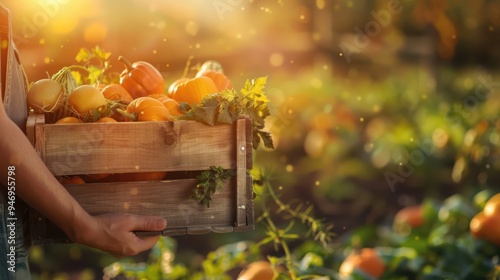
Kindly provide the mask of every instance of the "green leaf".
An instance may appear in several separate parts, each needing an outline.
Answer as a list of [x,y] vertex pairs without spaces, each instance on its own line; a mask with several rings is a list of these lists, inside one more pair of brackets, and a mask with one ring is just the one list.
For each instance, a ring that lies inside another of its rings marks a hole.
[[247,80],[242,90],[241,91],[242,95],[244,96],[253,104],[258,101],[263,101],[261,102],[267,103],[270,101],[264,93],[264,89],[266,84],[267,78],[268,77],[259,77],[261,78],[254,79],[250,81]]
[[269,101],[264,92],[267,77],[263,77],[252,80],[247,80],[244,86],[239,93],[233,89],[231,90],[224,90],[218,93],[209,95],[204,98],[200,104],[195,104],[191,107],[185,107],[181,105],[186,112],[180,119],[187,120],[193,120],[210,125],[225,124],[232,124],[240,117],[250,117],[253,121],[254,125],[253,130],[253,148],[257,149],[262,139],[266,148],[274,148],[271,136],[268,132],[261,131],[265,126],[265,120],[270,114],[267,104]]
[[229,89],[222,90],[224,91],[219,92],[219,94],[223,100],[226,100],[230,102],[236,101],[235,100],[238,94],[234,89],[229,90]]
[[300,236],[297,234],[283,234],[281,237],[284,239],[298,239]]
[[80,72],[76,71],[71,71],[71,73],[75,79],[78,85],[79,85],[83,84],[83,80]]
[[98,81],[101,77],[103,73],[103,69],[100,68],[93,65],[87,66],[90,73],[87,78],[87,79],[91,85]]
[[92,52],[94,55],[102,60],[108,60],[111,54],[110,52],[106,52],[101,48],[98,46],[96,46],[93,50],[92,48]]
[[92,57],[92,52],[85,48],[81,48],[77,54],[75,58],[77,62],[85,62],[89,61]]
[[180,104],[179,109],[182,111],[188,112],[193,108],[188,104],[190,103],[184,102],[180,102],[179,106]]
[[256,130],[258,137],[262,139],[265,147],[270,149],[274,149],[274,145],[270,133],[260,130]]
[[215,194],[216,190],[221,191],[227,179],[235,175],[235,171],[231,170],[226,170],[221,167],[212,166],[207,170],[203,171],[200,175],[197,176],[198,183],[194,191],[190,197],[199,203],[203,203],[208,209],[210,207],[210,203],[212,199],[210,195]]
[[216,124],[216,120],[218,108],[216,107],[198,107],[196,111],[194,113],[194,119],[197,121],[210,125],[214,125]]
[[238,116],[230,110],[229,105],[226,103],[222,103],[220,106],[217,121],[217,123],[226,124],[231,124],[235,121],[237,120]]
[[261,139],[258,132],[254,130],[252,137],[252,145],[255,150],[260,144],[261,140]]
[[251,108],[246,110],[246,114],[253,120],[254,124],[255,125],[259,127],[263,127],[265,123],[264,117],[263,119],[260,112],[260,111],[257,110],[253,108]]

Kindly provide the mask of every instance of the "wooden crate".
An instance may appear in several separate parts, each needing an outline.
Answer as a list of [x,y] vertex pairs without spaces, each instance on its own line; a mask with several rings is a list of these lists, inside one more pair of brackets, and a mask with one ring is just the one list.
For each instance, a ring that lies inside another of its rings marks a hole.
[[[27,128],[27,135],[38,153],[53,174],[57,176],[87,174],[150,172],[167,171],[167,178],[161,181],[92,183],[81,185],[64,185],[70,194],[92,215],[96,215],[109,212],[122,212],[145,215],[157,215],[166,217],[168,224],[162,235],[180,235],[219,232],[245,231],[254,229],[252,180],[247,171],[252,168],[252,123],[250,119],[241,118],[231,125],[209,126],[193,121],[100,123],[64,124],[45,124],[44,114],[33,114],[28,117]],[[236,176],[228,181],[221,192],[216,192],[209,208],[189,198],[197,183],[195,176],[198,172],[209,169],[210,166],[220,166],[226,169],[236,170]],[[56,226],[32,209],[30,216],[31,237],[33,244],[68,242],[64,234]]]

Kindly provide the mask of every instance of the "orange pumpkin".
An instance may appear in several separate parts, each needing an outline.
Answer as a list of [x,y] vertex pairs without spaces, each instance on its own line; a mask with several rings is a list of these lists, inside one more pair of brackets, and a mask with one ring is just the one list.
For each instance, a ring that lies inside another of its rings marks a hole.
[[483,210],[485,214],[485,215],[489,216],[496,215],[500,216],[500,193],[498,193],[493,196],[487,201]]
[[58,120],[55,124],[63,124],[78,123],[82,123],[82,120],[79,119],[75,117],[69,116],[70,117],[65,117]]
[[58,180],[61,184],[85,184],[86,182],[79,176],[72,176],[70,177],[59,177]]
[[176,88],[179,84],[187,81],[191,79],[190,78],[184,77],[182,78],[180,78],[171,83],[167,91],[167,95],[172,96],[175,91]]
[[110,117],[103,117],[99,119],[95,122],[116,122],[118,121]]
[[230,79],[225,75],[221,72],[216,71],[212,70],[205,70],[197,73],[196,76],[197,77],[203,76],[208,77],[214,82],[216,86],[218,91],[221,91],[225,89],[232,89],[232,87]]
[[124,87],[119,84],[110,84],[106,86],[101,91],[105,98],[112,101],[117,101],[125,104],[129,104],[134,99],[131,95]]
[[408,206],[401,209],[397,212],[394,218],[393,227],[396,231],[404,231],[422,226],[425,222],[424,217],[424,210],[422,205],[415,205],[413,206]]
[[86,174],[85,177],[89,182],[101,182],[106,178],[107,178],[112,174],[108,173],[103,173],[101,174]]
[[205,96],[218,92],[217,87],[214,82],[210,78],[203,76],[199,77],[196,77],[187,81],[180,83],[175,89],[171,97],[175,100],[179,102],[186,102],[190,104],[199,104]]
[[251,263],[244,268],[240,273],[237,278],[237,280],[270,280],[274,279],[274,272],[271,264],[269,261],[265,261],[261,260],[263,261],[256,261]]
[[169,97],[166,94],[162,93],[153,93],[155,94],[151,94],[147,95],[147,97],[156,98],[154,99],[159,99],[165,97]]
[[472,236],[476,238],[488,241],[500,247],[500,213],[496,213],[492,215],[488,215],[481,211],[473,217],[470,223],[470,231]]
[[168,110],[171,116],[180,116],[184,114],[184,112],[180,110],[180,103],[175,100],[171,98],[167,97],[163,97],[159,99],[158,99]]
[[122,111],[121,109],[117,109],[117,111],[132,120],[137,121],[166,121],[171,119],[169,111],[161,102],[156,99],[149,97],[142,97],[135,99],[127,106],[126,111]]
[[166,172],[159,171],[157,172],[149,172],[127,173],[123,173],[115,174],[107,179],[106,181],[120,182],[137,181],[156,181],[161,180],[166,176]]
[[385,264],[382,259],[378,254],[375,249],[371,248],[363,248],[360,252],[356,252],[348,256],[342,263],[339,269],[340,276],[345,277],[352,275],[356,270],[360,270],[369,275],[375,278],[381,277],[385,270]]
[[147,62],[143,61],[138,61],[131,64],[128,60],[121,56],[118,58],[127,68],[120,74],[120,83],[131,95],[135,99],[139,97],[143,97],[149,94],[160,93],[164,93],[164,80],[161,74],[154,66]]
[[[118,84],[110,84],[103,88],[101,92],[105,98],[111,101],[118,103],[114,105],[121,105],[125,106],[131,103],[134,99],[131,95],[122,85]],[[110,117],[114,119],[119,122],[123,122],[128,120],[123,116],[123,115],[115,113],[113,113]]]

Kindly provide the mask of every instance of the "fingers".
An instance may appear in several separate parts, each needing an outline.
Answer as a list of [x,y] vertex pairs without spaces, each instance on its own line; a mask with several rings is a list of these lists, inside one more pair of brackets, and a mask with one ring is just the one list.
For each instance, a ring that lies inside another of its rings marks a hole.
[[160,217],[148,216],[136,216],[136,219],[138,219],[136,227],[134,228],[135,230],[148,231],[158,231],[163,230],[167,226],[167,222],[164,218]]
[[116,244],[111,247],[104,250],[118,258],[134,256],[140,253],[152,248],[159,240],[160,236],[141,238],[138,237],[134,234],[129,232],[129,236],[125,239],[121,239],[118,244]]
[[151,248],[156,244],[160,237],[161,236],[155,236],[157,237],[138,238],[138,240],[136,244],[137,247],[135,249],[139,251],[133,255],[145,251]]
[[[143,231],[159,231],[163,230],[167,225],[167,220],[161,217],[149,216],[134,216],[136,221],[135,225],[134,230]],[[141,252],[149,249],[155,245],[160,237],[161,236],[152,236],[148,237],[140,237],[142,238],[137,237],[136,249]]]
[[167,220],[158,216],[146,216],[117,213],[111,214],[104,214],[96,217],[99,224],[100,234],[99,239],[95,239],[87,245],[100,249],[119,257],[132,256],[149,249],[153,247],[159,239],[161,234],[155,236],[151,235],[142,237],[137,236],[134,231],[155,232],[161,232],[167,225]]

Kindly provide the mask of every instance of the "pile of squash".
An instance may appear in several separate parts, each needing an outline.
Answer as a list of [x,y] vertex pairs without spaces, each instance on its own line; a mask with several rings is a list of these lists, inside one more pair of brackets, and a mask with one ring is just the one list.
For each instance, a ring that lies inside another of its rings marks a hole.
[[195,76],[191,78],[183,77],[175,81],[167,88],[162,74],[150,63],[143,61],[131,63],[125,58],[121,56],[117,59],[124,64],[125,68],[119,76],[119,83],[93,85],[87,84],[78,84],[72,73],[73,67],[65,67],[51,78],[42,79],[35,82],[30,86],[27,95],[28,108],[37,113],[45,113],[48,121],[54,123],[110,122],[115,121],[159,121],[174,120],[185,113],[181,108],[180,104],[184,102],[190,105],[199,104],[205,96],[227,89],[232,89],[230,79],[224,74],[220,63],[213,61],[208,61],[202,64]]
[[[130,62],[122,56],[117,59],[125,66],[115,83],[96,82],[92,84],[79,81],[75,76],[75,70],[86,71],[91,75],[95,75],[84,66],[75,65],[63,68],[50,78],[41,79],[30,85],[27,94],[27,104],[31,111],[45,115],[46,124],[71,124],[101,122],[168,121],[174,121],[186,113],[184,103],[189,108],[200,103],[205,96],[219,92],[226,89],[232,89],[230,80],[223,72],[221,64],[212,60],[207,61],[197,68],[195,76],[191,78],[183,77],[176,80],[166,87],[164,78],[158,69],[150,63],[144,61]],[[166,172],[145,172],[141,173],[113,174],[94,174],[57,177],[62,184],[83,184],[89,182],[99,182],[144,181],[161,180],[166,176]]]

